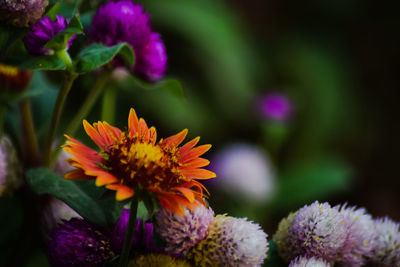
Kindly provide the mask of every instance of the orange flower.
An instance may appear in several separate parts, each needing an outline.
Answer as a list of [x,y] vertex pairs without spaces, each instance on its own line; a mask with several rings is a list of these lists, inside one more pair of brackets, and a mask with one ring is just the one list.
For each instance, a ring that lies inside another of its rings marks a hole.
[[97,152],[81,143],[72,137],[66,136],[69,140],[63,148],[73,156],[67,161],[77,169],[65,174],[66,179],[86,180],[95,178],[97,186],[104,186],[109,189],[116,191],[116,199],[120,201],[134,196],[134,188],[140,186],[145,190],[154,194],[163,208],[179,214],[184,214],[184,206],[192,209],[199,203],[204,204],[203,196],[203,189],[207,192],[206,188],[194,179],[207,179],[215,177],[215,173],[201,168],[209,164],[208,160],[199,157],[210,149],[211,145],[203,145],[195,147],[200,138],[196,138],[182,146],[178,147],[187,135],[187,128],[173,136],[163,139],[156,143],[157,134],[154,127],[149,128],[142,118],[138,119],[135,110],[131,108],[128,121],[128,130],[124,132],[117,128],[110,125],[106,122],[100,122],[90,125],[87,121],[83,121],[85,131],[96,144],[100,147],[101,151]]

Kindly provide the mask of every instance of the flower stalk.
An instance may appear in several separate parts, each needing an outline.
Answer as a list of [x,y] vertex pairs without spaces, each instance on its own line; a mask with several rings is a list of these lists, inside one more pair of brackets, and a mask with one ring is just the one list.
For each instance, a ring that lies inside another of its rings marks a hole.
[[136,218],[138,205],[138,199],[136,195],[134,195],[131,202],[130,212],[129,217],[127,229],[122,251],[118,267],[123,267],[127,266],[129,260],[129,256],[131,247],[132,239],[134,231],[134,227],[136,222]]
[[50,126],[46,140],[44,151],[44,160],[43,162],[45,167],[50,167],[51,163],[52,145],[54,140],[61,115],[64,104],[70,90],[74,81],[78,76],[78,74],[72,73],[65,73],[61,87],[54,108]]

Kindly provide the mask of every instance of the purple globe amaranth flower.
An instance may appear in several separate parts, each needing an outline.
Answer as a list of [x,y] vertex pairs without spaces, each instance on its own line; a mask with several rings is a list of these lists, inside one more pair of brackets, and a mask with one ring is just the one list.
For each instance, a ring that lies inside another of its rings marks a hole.
[[289,244],[289,257],[286,261],[290,261],[298,256],[315,257],[323,259],[329,262],[336,260],[346,241],[347,233],[347,227],[345,224],[344,216],[339,212],[337,207],[332,207],[327,203],[320,203],[317,201],[310,205],[307,205],[300,209],[294,217],[288,230],[288,237],[287,244]]
[[[50,49],[45,49],[44,47],[48,41],[49,41],[57,34],[62,31],[68,26],[69,20],[59,15],[56,15],[56,22],[47,17],[43,17],[32,26],[31,30],[23,39],[24,44],[28,52],[33,55],[45,55],[52,54],[54,51]],[[69,40],[67,44],[67,49],[72,45],[72,41],[77,37],[74,34]]]
[[364,266],[368,258],[372,257],[372,251],[375,246],[376,231],[374,229],[374,222],[371,215],[367,214],[364,208],[348,207],[344,205],[340,207],[340,212],[344,217],[344,223],[347,227],[347,234],[346,241],[339,256],[338,260],[342,266],[356,267],[357,266]]
[[[142,227],[142,221],[138,219],[135,223],[133,236],[132,237],[132,249],[140,248],[144,253],[161,252],[156,246],[154,242],[153,237],[154,228],[152,223],[144,223],[143,228]],[[129,218],[129,209],[123,209],[120,217],[118,221],[114,227],[112,233],[111,241],[112,247],[115,252],[120,253],[122,249],[126,234]]]
[[265,95],[260,98],[259,103],[259,108],[262,116],[277,121],[284,121],[288,120],[292,116],[293,110],[293,105],[291,101],[287,95],[280,93],[274,92],[276,93],[270,93]]
[[212,162],[211,169],[216,173],[219,178],[209,182],[228,194],[235,195],[240,195],[245,199],[251,202],[263,202],[271,198],[275,189],[275,174],[273,166],[264,150],[257,146],[244,143],[234,143],[225,148],[217,153],[211,162]]
[[385,218],[375,219],[374,223],[376,234],[374,241],[375,246],[372,252],[372,260],[377,263],[384,266],[391,266],[400,267],[400,224],[386,217]]
[[0,0],[0,20],[5,20],[13,25],[23,27],[27,27],[31,24],[35,22],[41,17],[44,12],[46,7],[48,4],[48,0]]
[[103,264],[114,256],[114,253],[112,252],[110,242],[107,236],[103,234],[100,228],[84,220],[73,218],[72,220],[66,221],[50,234],[48,245],[48,250],[49,260],[52,265],[59,267],[82,266],[94,267],[97,266],[103,266]]
[[301,257],[297,257],[297,258],[290,262],[289,266],[287,267],[330,267],[331,265],[325,261],[324,260],[312,257],[311,258]]
[[196,266],[229,266],[233,267],[246,266],[261,266],[267,255],[268,247],[267,235],[258,224],[249,221],[245,218],[236,218],[224,215],[217,215],[212,223],[210,224],[208,236],[192,248],[187,257],[194,262]]
[[192,210],[186,208],[183,215],[179,215],[167,210],[163,209],[156,214],[156,218],[158,225],[157,231],[166,243],[166,251],[175,254],[182,254],[186,255],[191,248],[203,239],[207,237],[209,225],[214,219],[214,213],[211,208],[207,208],[202,205],[200,205]]
[[127,0],[121,0],[119,1],[111,1],[101,6],[93,17],[90,32],[91,40],[110,46],[123,42],[127,42],[133,49],[135,53],[135,64],[132,70],[134,72],[146,76],[148,80],[154,81],[162,77],[166,69],[167,57],[164,45],[160,38],[160,34],[152,33],[150,22],[150,16],[144,12],[142,6],[131,1]]

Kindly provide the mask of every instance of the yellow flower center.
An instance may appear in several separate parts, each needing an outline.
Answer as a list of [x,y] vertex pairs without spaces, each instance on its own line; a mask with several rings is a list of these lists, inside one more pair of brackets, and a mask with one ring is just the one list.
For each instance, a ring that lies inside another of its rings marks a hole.
[[136,137],[127,137],[124,133],[118,142],[112,146],[110,150],[105,152],[107,160],[105,167],[117,177],[120,179],[122,184],[134,186],[139,184],[144,187],[152,186],[166,188],[174,186],[186,178],[180,173],[179,153],[177,147],[164,147],[159,144],[154,145],[151,143],[144,142]]
[[18,72],[18,68],[16,67],[11,66],[7,65],[0,64],[0,73],[8,76],[17,76]]

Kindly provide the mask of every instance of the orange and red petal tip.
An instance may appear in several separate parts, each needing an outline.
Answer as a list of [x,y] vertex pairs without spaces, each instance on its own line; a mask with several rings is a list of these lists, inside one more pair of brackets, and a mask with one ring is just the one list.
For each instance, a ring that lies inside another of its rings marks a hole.
[[105,185],[114,183],[118,181],[118,179],[112,175],[110,174],[106,175],[98,176],[96,179],[96,183],[95,181],[96,186],[100,187]]
[[133,196],[134,194],[134,190],[131,188],[127,186],[119,184],[110,184],[105,186],[107,187],[105,188],[116,191],[116,200],[118,201],[122,201],[127,199]]

